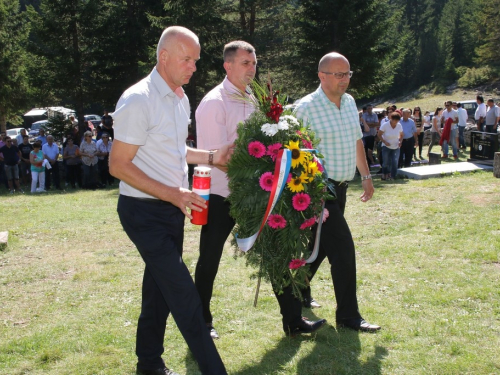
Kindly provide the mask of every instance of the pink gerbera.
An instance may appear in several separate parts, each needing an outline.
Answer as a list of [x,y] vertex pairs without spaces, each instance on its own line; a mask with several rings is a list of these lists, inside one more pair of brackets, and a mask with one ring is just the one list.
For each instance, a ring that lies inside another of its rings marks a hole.
[[259,158],[263,157],[266,153],[266,150],[265,145],[258,141],[254,141],[249,143],[248,148],[249,155]]
[[[328,219],[329,215],[329,211],[325,208],[323,211],[323,219],[322,221],[323,223]],[[319,217],[316,217],[316,222],[319,223]]]
[[297,269],[305,265],[306,263],[307,262],[303,259],[292,259],[290,263],[289,264],[289,268],[292,269]]
[[301,141],[303,146],[308,149],[312,149],[313,148],[312,143],[308,140],[302,139]]
[[316,222],[316,217],[313,217],[306,220],[301,224],[300,229],[302,230],[307,228],[315,224]]
[[309,195],[306,193],[298,193],[293,196],[292,201],[294,209],[298,211],[303,211],[307,209],[309,205],[311,200]]
[[276,144],[269,145],[267,148],[267,150],[266,155],[270,156],[273,161],[275,161],[279,151],[282,147],[282,144],[278,143],[274,143]]
[[271,228],[276,229],[283,229],[286,225],[287,222],[286,221],[283,216],[282,216],[278,214],[272,214],[274,215],[270,215],[267,221],[268,224]]
[[266,172],[260,177],[259,182],[261,188],[266,191],[270,191],[272,190],[273,182],[273,176],[272,172]]

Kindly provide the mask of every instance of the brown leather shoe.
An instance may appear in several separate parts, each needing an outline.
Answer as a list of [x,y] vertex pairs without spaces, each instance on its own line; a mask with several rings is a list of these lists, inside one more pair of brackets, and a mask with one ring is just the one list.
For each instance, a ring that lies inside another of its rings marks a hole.
[[377,331],[381,329],[381,327],[380,326],[371,324],[361,318],[357,319],[349,319],[337,320],[337,327],[340,328],[349,328],[358,331],[368,332],[372,333]]

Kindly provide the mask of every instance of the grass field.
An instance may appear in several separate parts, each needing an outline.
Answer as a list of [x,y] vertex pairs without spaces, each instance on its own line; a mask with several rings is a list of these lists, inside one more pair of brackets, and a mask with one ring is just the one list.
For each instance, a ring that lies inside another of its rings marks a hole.
[[[290,338],[283,335],[278,307],[269,284],[263,282],[257,307],[253,307],[256,283],[242,257],[234,257],[234,251],[228,245],[222,260],[213,300],[214,323],[221,337],[216,344],[230,374],[244,375],[423,374],[500,374],[500,182],[489,171],[418,181],[402,179],[389,183],[375,181],[376,192],[373,200],[363,204],[357,198],[361,193],[360,181],[353,181],[348,192],[347,217],[357,246],[358,296],[361,313],[369,321],[383,326],[377,334],[365,334],[334,328],[335,302],[327,261],[323,264],[312,284],[314,297],[324,306],[320,309],[302,311],[309,318],[326,318],[330,323],[315,335]],[[8,195],[3,188],[0,196],[1,230],[10,232],[8,248],[0,253],[0,375],[32,374],[96,374],[115,375],[134,374],[136,359],[134,352],[136,323],[138,318],[143,264],[137,252],[121,228],[116,213],[117,190],[51,192],[44,195]],[[181,374],[200,374],[173,320],[168,320],[164,357],[169,367]],[[196,263],[199,228],[186,222],[185,262],[193,272]]]

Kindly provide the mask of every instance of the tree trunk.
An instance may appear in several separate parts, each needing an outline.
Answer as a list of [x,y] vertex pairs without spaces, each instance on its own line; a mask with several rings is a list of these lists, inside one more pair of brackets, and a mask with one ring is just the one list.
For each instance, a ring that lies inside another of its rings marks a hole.
[[2,133],[6,133],[6,116],[4,112],[2,111],[0,111],[0,132]]
[[496,152],[494,158],[493,170],[493,174],[496,178],[500,178],[500,152]]

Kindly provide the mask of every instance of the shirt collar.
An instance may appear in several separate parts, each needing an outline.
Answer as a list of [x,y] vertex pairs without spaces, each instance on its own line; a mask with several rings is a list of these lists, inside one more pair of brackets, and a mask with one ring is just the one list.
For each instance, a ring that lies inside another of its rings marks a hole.
[[178,87],[174,92],[161,76],[157,70],[155,66],[151,73],[151,79],[153,83],[157,89],[161,97],[170,96],[171,98],[174,94],[175,95],[181,99],[184,97],[184,91],[182,87]]
[[[222,84],[224,89],[230,94],[237,94],[235,95],[241,94],[241,90],[237,87],[229,80],[227,76],[226,76],[223,81]],[[251,95],[251,91],[249,87],[247,86],[245,90],[245,92],[247,95]]]
[[[327,103],[329,103],[336,106],[336,104],[330,101],[331,100],[327,97],[322,88],[320,84],[317,90],[317,91],[321,99],[322,100]],[[346,96],[345,92],[341,97],[341,108],[343,103],[345,100]]]

